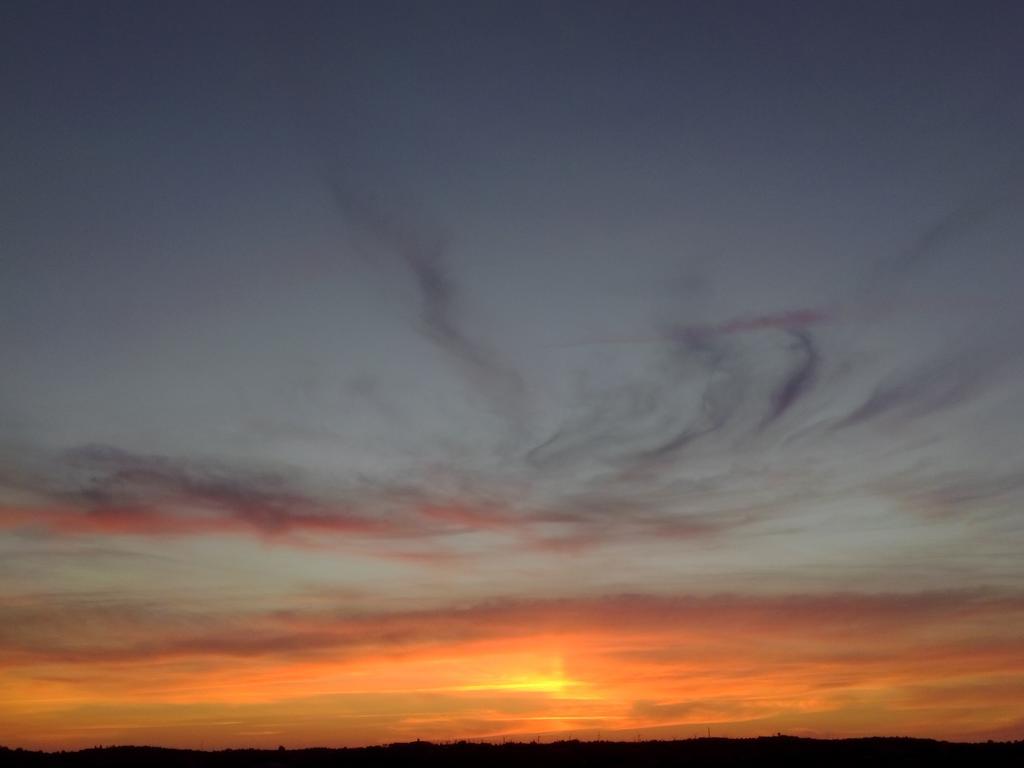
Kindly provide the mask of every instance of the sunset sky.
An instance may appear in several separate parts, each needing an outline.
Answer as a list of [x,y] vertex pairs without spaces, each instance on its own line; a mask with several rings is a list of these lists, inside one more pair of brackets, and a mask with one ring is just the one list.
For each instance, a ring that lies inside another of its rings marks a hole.
[[355,745],[419,739],[651,738],[786,733],[828,736],[897,734],[955,739],[1024,738],[1024,2],[490,2],[64,2],[8,0],[0,6],[0,745],[55,749],[119,743],[196,747]]

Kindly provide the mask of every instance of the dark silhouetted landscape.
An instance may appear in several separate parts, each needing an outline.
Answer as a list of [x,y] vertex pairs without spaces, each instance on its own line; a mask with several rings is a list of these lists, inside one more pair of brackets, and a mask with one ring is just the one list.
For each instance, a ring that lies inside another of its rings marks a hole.
[[123,768],[146,766],[161,768],[377,768],[384,766],[490,766],[494,768],[614,766],[649,768],[664,766],[886,766],[1004,766],[1016,768],[1024,764],[1024,742],[957,743],[924,739],[887,737],[826,740],[781,736],[742,739],[702,738],[685,740],[625,742],[564,740],[550,743],[523,742],[499,744],[460,742],[439,745],[423,741],[372,747],[334,749],[324,748],[260,750],[252,749],[201,751],[129,746],[86,749],[82,751],[51,753],[16,750],[0,750],[0,764],[14,767]]

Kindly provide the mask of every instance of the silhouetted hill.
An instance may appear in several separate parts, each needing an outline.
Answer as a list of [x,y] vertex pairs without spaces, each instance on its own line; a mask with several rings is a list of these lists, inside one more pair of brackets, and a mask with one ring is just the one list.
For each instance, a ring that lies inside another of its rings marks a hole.
[[905,738],[876,738],[825,740],[780,736],[745,739],[706,738],[676,741],[612,742],[561,741],[552,743],[510,743],[499,745],[460,742],[451,744],[417,742],[367,748],[275,750],[236,749],[212,752],[129,746],[88,749],[75,752],[48,753],[0,748],[0,767],[135,768],[148,765],[157,768],[349,768],[389,766],[518,767],[543,768],[547,766],[570,767],[625,766],[641,768],[660,766],[861,766],[1009,766],[1024,767],[1024,741],[969,744]]

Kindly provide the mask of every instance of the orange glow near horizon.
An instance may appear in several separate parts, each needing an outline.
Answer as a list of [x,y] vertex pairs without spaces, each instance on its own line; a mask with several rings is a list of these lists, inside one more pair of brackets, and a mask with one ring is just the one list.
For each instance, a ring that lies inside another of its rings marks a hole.
[[[152,743],[174,746],[358,745],[415,739],[575,737],[688,737],[709,728],[719,735],[743,736],[788,731],[822,735],[903,734],[952,738],[982,738],[989,731],[1020,736],[1024,682],[1023,610],[1018,604],[995,601],[906,608],[867,599],[863,604],[795,606],[788,613],[741,603],[726,610],[664,615],[657,603],[612,621],[586,602],[533,609],[538,629],[518,625],[531,608],[505,619],[492,615],[415,615],[369,620],[358,646],[248,653],[230,649],[221,638],[216,653],[191,640],[180,648],[138,656],[74,652],[59,660],[26,650],[0,673],[0,743],[54,749],[105,743]],[[937,620],[954,611],[961,623],[943,630]]]

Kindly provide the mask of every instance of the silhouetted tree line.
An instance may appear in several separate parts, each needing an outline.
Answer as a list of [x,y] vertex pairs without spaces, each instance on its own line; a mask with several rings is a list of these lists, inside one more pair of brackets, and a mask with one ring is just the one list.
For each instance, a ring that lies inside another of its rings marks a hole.
[[0,748],[0,766],[15,768],[268,768],[379,768],[383,766],[498,768],[528,766],[532,768],[586,768],[606,766],[653,768],[660,766],[824,766],[828,768],[896,766],[906,767],[971,766],[1024,767],[1024,741],[967,744],[908,738],[877,738],[826,740],[779,736],[746,739],[702,738],[688,740],[620,742],[571,740],[548,743],[515,743],[495,744],[460,742],[445,744],[415,742],[376,747],[340,749],[232,749],[212,752],[131,746],[110,747],[51,753]]

